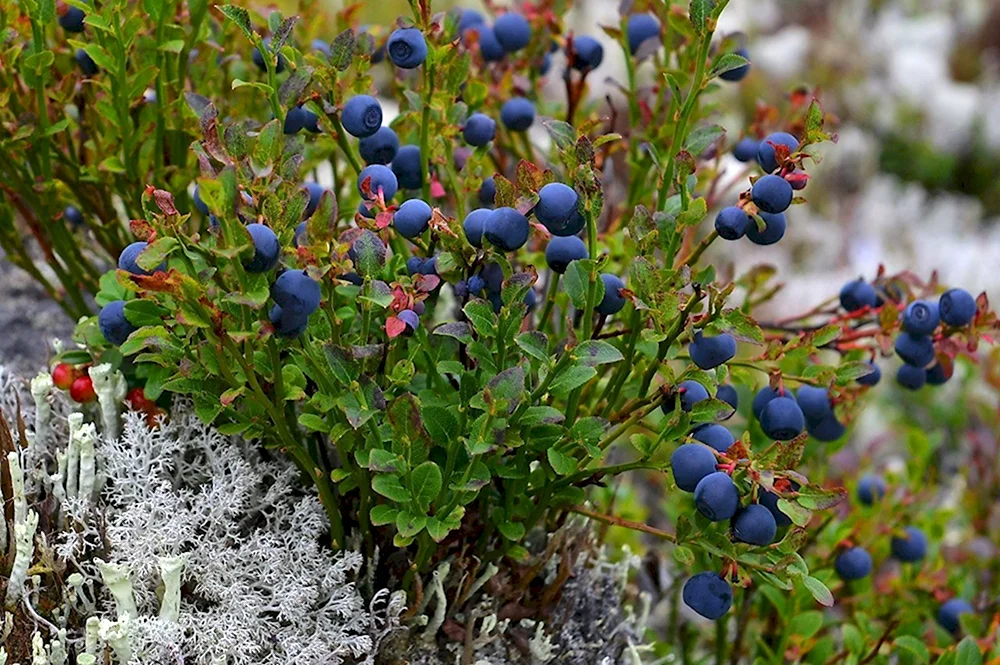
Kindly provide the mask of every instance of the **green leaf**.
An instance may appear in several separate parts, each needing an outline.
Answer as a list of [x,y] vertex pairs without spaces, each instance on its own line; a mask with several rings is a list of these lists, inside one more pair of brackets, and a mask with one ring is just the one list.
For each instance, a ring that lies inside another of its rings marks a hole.
[[273,165],[280,156],[283,144],[282,122],[277,119],[273,119],[261,129],[252,152],[251,162],[254,170],[257,175],[262,177],[270,174]]
[[304,428],[311,431],[327,433],[330,429],[328,423],[318,415],[305,413],[300,415],[298,418],[298,423]]
[[399,512],[396,508],[386,505],[378,505],[373,507],[370,512],[370,517],[371,523],[375,526],[382,526],[392,524],[396,521]]
[[519,423],[526,426],[541,424],[556,424],[565,421],[565,416],[563,412],[553,407],[545,406],[534,406],[526,409],[520,418]]
[[679,563],[684,566],[689,566],[693,564],[695,560],[695,556],[692,550],[685,546],[679,545],[673,549],[673,558]]
[[525,371],[523,366],[519,365],[502,372],[489,381],[485,390],[492,398],[497,399],[507,400],[512,408],[519,402],[524,392]]
[[814,636],[823,626],[824,614],[820,611],[813,610],[801,613],[793,617],[788,627],[789,632],[793,635],[799,636],[804,640],[808,639]]
[[544,333],[537,331],[529,331],[518,335],[515,340],[516,344],[526,353],[530,356],[543,362],[549,360],[548,351],[548,340]]
[[583,385],[597,375],[597,371],[593,367],[580,365],[573,365],[560,373],[556,379],[551,384],[549,389],[552,394],[559,396],[564,396],[573,390]]
[[124,312],[127,320],[136,327],[153,326],[159,326],[169,311],[152,301],[148,300],[132,300],[127,302],[124,307]]
[[707,148],[715,143],[726,134],[726,130],[722,127],[718,125],[710,125],[696,128],[688,137],[685,149],[692,155],[697,156],[704,152]]
[[690,0],[689,16],[692,24],[697,34],[704,35],[707,31],[707,21],[714,3],[713,0]]
[[433,334],[453,337],[463,344],[469,344],[473,342],[473,338],[471,334],[472,330],[468,323],[464,322],[453,322],[446,323],[434,329]]
[[723,312],[723,319],[730,328],[730,333],[739,340],[761,344],[765,343],[763,333],[754,319],[748,314],[741,309],[730,309]]
[[506,539],[516,542],[520,540],[525,534],[525,527],[523,523],[506,521],[497,525],[497,528]]
[[847,491],[843,488],[839,487],[833,488],[827,488],[811,485],[800,487],[796,500],[798,504],[810,510],[823,510],[831,508],[843,502],[847,497]]
[[578,462],[572,457],[564,453],[560,452],[554,447],[550,447],[546,452],[548,461],[556,473],[561,476],[565,476],[576,472],[578,468]]
[[331,44],[329,61],[331,66],[338,71],[344,71],[350,66],[355,50],[356,39],[353,30],[349,29],[338,34]]
[[817,347],[821,347],[826,345],[835,340],[840,335],[842,330],[840,326],[835,324],[830,324],[814,332],[812,336],[812,343]]
[[491,304],[483,300],[476,298],[472,298],[462,309],[471,322],[476,331],[481,338],[491,338],[496,336],[496,323],[497,319]]
[[[694,226],[699,224],[707,215],[707,202],[703,197],[692,200],[687,210],[678,213],[677,222],[679,226]],[[708,280],[698,280],[701,281],[710,281]]]
[[458,419],[453,415],[451,411],[443,407],[435,406],[426,406],[421,409],[421,416],[424,426],[432,440],[438,444],[453,440],[457,434],[458,426]]
[[238,78],[234,78],[231,84],[231,88],[233,90],[244,87],[250,87],[258,90],[270,96],[273,90],[272,86],[262,82],[256,81],[245,81]]
[[400,535],[404,537],[412,537],[417,535],[426,526],[428,519],[426,515],[417,515],[404,511],[400,511],[397,516],[396,521],[396,527]]
[[238,26],[247,38],[253,41],[255,35],[248,11],[244,8],[233,5],[216,5],[216,8],[225,16]]
[[812,516],[811,511],[801,506],[797,503],[780,497],[777,504],[778,509],[785,514],[798,526],[805,527],[808,523]]
[[[834,603],[833,595],[823,582],[814,577],[806,576],[802,581],[817,602],[826,607],[832,607]],[[781,506],[781,501],[779,501],[779,509],[784,510]]]
[[587,340],[575,347],[572,352],[572,356],[582,365],[593,366],[614,363],[623,360],[624,357],[618,349],[609,343],[601,340]]
[[575,145],[577,135],[573,126],[565,122],[557,120],[547,120],[542,123],[558,147],[562,150],[567,150]]
[[970,636],[966,636],[959,644],[956,651],[956,665],[982,665],[983,661],[982,654],[974,637]]
[[[575,307],[582,310],[586,307],[587,294],[590,284],[590,278],[592,270],[596,275],[596,262],[591,259],[581,259],[570,262],[563,279],[563,284]],[[604,282],[598,277],[596,281],[596,288],[595,305],[602,301],[604,293]]]
[[410,500],[410,493],[403,486],[397,476],[388,474],[383,474],[375,477],[372,482],[372,489],[379,494],[391,500],[401,504]]
[[727,72],[735,70],[745,66],[750,63],[747,59],[741,55],[734,52],[728,52],[719,56],[713,65],[709,75],[709,79],[717,77]]
[[403,471],[401,467],[401,460],[400,456],[384,449],[374,448],[370,452],[368,456],[368,468],[373,471],[385,473],[397,473]]
[[930,654],[928,649],[923,640],[913,636],[907,635],[896,637],[893,642],[894,650],[902,650],[908,652],[914,658],[916,663],[922,664],[926,664],[930,662]]
[[147,271],[152,271],[160,265],[178,246],[178,242],[175,238],[168,236],[163,236],[158,238],[151,244],[146,247],[139,255],[136,261],[140,268]]
[[845,385],[856,379],[867,375],[871,373],[871,367],[867,362],[859,361],[851,361],[837,367],[836,372],[836,380],[839,385]]
[[54,55],[52,51],[48,50],[44,50],[33,54],[25,58],[24,63],[24,67],[33,71],[37,74],[41,74],[46,69],[54,63]]
[[432,461],[427,460],[412,470],[411,477],[412,498],[425,513],[429,510],[431,504],[440,492],[443,482],[442,473],[437,464]]

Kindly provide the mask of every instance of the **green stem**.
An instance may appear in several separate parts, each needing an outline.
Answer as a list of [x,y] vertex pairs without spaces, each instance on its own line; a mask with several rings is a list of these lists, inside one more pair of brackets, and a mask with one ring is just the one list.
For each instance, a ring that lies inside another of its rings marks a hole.
[[423,86],[424,92],[420,138],[420,147],[421,171],[427,169],[427,173],[423,173],[421,189],[422,197],[425,202],[430,202],[430,197],[429,140],[431,99],[434,91],[434,64],[432,63],[423,69]]
[[[588,249],[592,267],[590,271],[588,288],[583,318],[583,340],[590,340],[593,329],[594,309],[596,305],[597,281],[599,277],[597,270],[597,235],[596,220],[591,210],[585,210],[588,233]],[[568,401],[566,416],[566,422],[572,424],[575,420],[582,391],[582,387],[575,389],[571,394]]]
[[550,271],[550,276],[548,285],[546,291],[544,308],[539,318],[538,330],[544,333],[548,327],[554,305],[555,299],[558,293],[558,286],[560,278],[560,274],[554,271]]
[[689,315],[696,305],[701,301],[702,297],[701,292],[696,292],[689,300],[674,323],[673,327],[664,340],[659,343],[657,356],[651,364],[644,375],[640,389],[638,394],[642,395],[646,393],[663,360],[669,351],[670,347],[683,330],[685,324]]
[[348,141],[346,132],[341,124],[339,116],[333,114],[330,118],[333,124],[338,145],[347,158],[356,175],[361,173],[362,167],[359,159],[355,154],[351,146]]

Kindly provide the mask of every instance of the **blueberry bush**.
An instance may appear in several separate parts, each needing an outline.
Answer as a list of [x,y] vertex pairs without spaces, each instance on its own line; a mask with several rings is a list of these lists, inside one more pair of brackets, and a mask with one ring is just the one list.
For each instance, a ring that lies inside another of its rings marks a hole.
[[[129,379],[129,403],[156,427],[176,400],[189,401],[204,422],[292,459],[319,495],[329,521],[329,547],[362,549],[380,579],[399,585],[420,608],[427,574],[449,561],[448,614],[438,639],[460,641],[456,619],[491,577],[489,592],[511,617],[545,617],[581,544],[561,537],[564,524],[586,518],[610,541],[666,555],[669,622],[645,635],[655,656],[723,662],[980,663],[999,659],[996,560],[956,559],[943,542],[949,520],[998,543],[989,507],[1000,484],[994,459],[979,458],[977,497],[962,512],[938,497],[946,480],[934,468],[945,443],[907,414],[907,403],[972,414],[954,425],[953,438],[997,427],[997,418],[969,388],[929,396],[954,376],[997,378],[997,354],[984,350],[999,326],[986,298],[910,272],[867,274],[774,321],[758,314],[781,286],[767,265],[739,275],[705,260],[715,242],[740,242],[749,253],[792,234],[819,148],[836,138],[816,93],[804,88],[763,101],[740,128],[719,126],[721,92],[752,73],[746,36],[715,31],[727,0],[623,1],[619,23],[578,35],[564,25],[565,1],[543,0],[485,15],[473,10],[437,12],[427,0],[410,0],[412,13],[380,27],[358,25],[355,6],[320,18],[318,3],[302,1],[297,17],[196,0],[22,0],[2,10],[0,240],[9,260],[31,273],[78,323],[76,345],[53,358],[52,381],[83,408],[97,398],[85,367],[108,362]],[[868,404],[898,418],[912,456],[899,468],[834,469],[830,464]],[[624,53],[626,77],[605,101],[588,95],[611,42]],[[717,622],[714,635],[697,631],[696,615]]]

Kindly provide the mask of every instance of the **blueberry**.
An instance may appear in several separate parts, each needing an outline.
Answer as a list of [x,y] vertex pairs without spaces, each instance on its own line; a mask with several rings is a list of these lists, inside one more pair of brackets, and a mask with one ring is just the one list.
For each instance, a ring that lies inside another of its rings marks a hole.
[[937,303],[920,300],[911,303],[904,309],[902,324],[904,330],[914,336],[923,336],[933,334],[940,321]]
[[734,386],[727,384],[718,386],[716,398],[730,405],[734,410],[738,408],[738,404],[739,400],[737,391]]
[[574,189],[562,183],[555,182],[544,185],[539,191],[539,199],[534,209],[535,218],[555,235],[567,235],[563,231],[568,225],[570,219],[578,207],[579,197]]
[[459,35],[464,34],[466,30],[475,26],[485,23],[485,19],[482,14],[477,11],[470,9],[462,9],[458,24],[458,31]]
[[[775,519],[777,526],[782,527],[792,525],[792,520],[778,508],[778,502],[781,497],[776,493],[763,490],[759,496],[759,502],[769,510]],[[797,483],[791,482],[791,491],[797,491],[800,487]]]
[[946,369],[940,362],[936,362],[933,366],[926,370],[926,383],[932,385],[942,385],[950,379],[953,373],[953,368]]
[[487,62],[495,62],[501,60],[505,54],[505,50],[496,35],[494,28],[484,23],[473,28],[477,35],[480,52],[483,58]]
[[695,505],[699,512],[712,521],[722,521],[732,518],[739,507],[739,494],[737,488],[728,474],[724,472],[713,472],[698,482],[694,492]]
[[312,40],[310,46],[313,51],[317,51],[323,54],[329,59],[331,52],[330,44],[324,40],[316,38]]
[[869,474],[862,477],[857,485],[856,495],[859,501],[866,506],[870,506],[882,498],[886,494],[887,486],[885,481],[881,476]]
[[411,239],[420,235],[428,229],[430,220],[432,216],[432,208],[425,202],[418,199],[410,199],[401,204],[394,214],[393,225],[397,232],[404,237]]
[[894,347],[896,352],[907,364],[919,367],[925,367],[933,361],[935,356],[935,350],[933,340],[928,336],[915,336],[903,331],[897,336]]
[[750,504],[736,513],[732,520],[732,530],[733,536],[737,541],[763,547],[769,545],[774,540],[777,529],[776,521],[772,514],[766,507],[759,504]]
[[399,138],[395,131],[388,127],[380,127],[375,133],[359,140],[359,149],[362,159],[368,164],[389,164],[397,154],[400,146]]
[[287,339],[295,338],[301,335],[305,330],[308,325],[309,316],[301,314],[295,316],[284,310],[281,306],[276,304],[272,306],[269,312],[269,320],[274,328],[274,333],[277,337]]
[[254,256],[243,264],[247,272],[254,274],[266,272],[271,270],[277,266],[280,255],[280,246],[277,236],[269,227],[258,223],[252,223],[246,226],[246,230],[250,233],[254,248]]
[[76,206],[70,205],[64,208],[63,215],[64,219],[73,227],[81,227],[84,223],[84,218],[82,213]]
[[858,378],[857,382],[862,385],[873,386],[878,384],[881,378],[881,371],[878,365],[872,361],[869,361],[868,364],[871,368],[871,372]]
[[294,135],[304,128],[307,120],[306,110],[300,106],[296,106],[288,109],[284,118],[283,129],[284,134],[289,135]]
[[[252,52],[252,60],[261,72],[266,72],[266,64],[262,55],[259,50],[255,47]],[[275,70],[275,73],[281,73],[285,70],[287,63],[285,56],[279,53]],[[271,37],[267,37],[262,40],[265,47],[268,48],[271,42]]]
[[552,55],[549,53],[544,53],[541,63],[538,68],[538,72],[540,76],[546,76],[551,69],[552,61]]
[[721,453],[726,453],[735,442],[732,432],[727,428],[721,425],[712,423],[698,427],[691,435],[694,439],[707,445]]
[[501,310],[503,305],[501,295],[499,292],[494,292],[492,291],[487,293],[487,299],[492,305],[495,313],[499,314]]
[[730,334],[725,333],[715,336],[705,336],[701,330],[697,330],[694,334],[694,339],[689,346],[689,353],[693,362],[701,369],[712,369],[730,360],[735,356],[737,348],[736,341]]
[[523,97],[516,97],[505,102],[501,109],[501,120],[505,126],[512,131],[525,131],[533,124],[535,115],[535,108],[531,101]]
[[574,210],[565,224],[558,227],[554,226],[548,229],[553,235],[563,237],[574,236],[580,233],[586,224],[586,220],[579,210]]
[[376,99],[368,95],[356,95],[346,102],[341,115],[341,121],[344,128],[351,135],[360,138],[364,138],[372,136],[381,128],[383,116],[382,108]]
[[577,70],[586,72],[597,68],[601,63],[603,59],[603,47],[597,39],[587,35],[576,36],[572,40],[572,67]]
[[779,166],[776,155],[775,146],[782,145],[788,148],[789,154],[793,153],[797,150],[799,142],[793,135],[785,132],[777,132],[769,135],[762,140],[759,145],[757,155],[757,161],[765,172],[771,173],[777,170]]
[[701,479],[716,471],[716,458],[711,449],[701,444],[687,443],[678,447],[671,456],[671,468],[674,479],[679,489],[686,492],[693,492]]
[[924,386],[927,380],[927,373],[923,368],[903,363],[897,371],[896,380],[899,385],[910,390],[918,390]]
[[423,178],[423,166],[419,145],[403,145],[391,162],[391,167],[397,178],[400,188],[408,190],[416,190],[422,188]]
[[613,315],[622,309],[627,301],[625,297],[619,293],[620,289],[624,289],[625,285],[623,281],[615,275],[608,273],[601,273],[600,276],[604,284],[604,295],[599,304],[595,307],[595,311],[599,314],[607,316]]
[[866,577],[871,573],[873,565],[872,559],[869,553],[862,547],[855,546],[841,552],[836,558],[834,564],[835,571],[842,580],[847,581],[853,581],[862,579]]
[[407,258],[406,265],[408,275],[418,274],[423,261],[422,257],[414,256]]
[[463,223],[463,228],[466,238],[473,247],[480,248],[482,245],[482,236],[485,223],[492,211],[485,208],[480,208],[472,211],[467,215]]
[[537,304],[537,296],[532,288],[527,293],[524,298],[524,302],[529,312],[533,311]]
[[468,279],[467,284],[467,288],[468,292],[474,295],[479,295],[481,291],[486,288],[486,282],[481,276],[475,275]]
[[319,120],[318,116],[307,108],[303,106],[300,106],[302,114],[302,127],[311,133],[320,133]]
[[86,15],[83,10],[72,6],[67,6],[66,12],[58,16],[58,23],[63,30],[70,33],[82,33],[84,30],[84,20]]
[[653,15],[646,13],[633,14],[629,17],[626,30],[630,53],[634,56],[644,42],[660,36],[660,25],[657,19]]
[[290,270],[281,274],[271,287],[270,292],[271,297],[282,309],[287,314],[293,316],[309,316],[319,307],[321,294],[320,285],[302,270]]
[[733,156],[739,161],[744,163],[748,163],[756,160],[759,148],[759,142],[750,138],[743,138],[735,145],[732,151]]
[[759,419],[763,410],[767,403],[774,399],[784,395],[766,385],[757,392],[752,403],[752,412],[755,417]]
[[765,175],[757,180],[753,185],[751,194],[755,205],[764,212],[775,214],[784,212],[791,204],[793,193],[791,185],[782,177],[775,175]]
[[959,618],[961,614],[968,613],[974,613],[974,608],[966,600],[959,598],[952,598],[945,602],[940,606],[936,616],[937,622],[946,630],[952,633],[956,632],[960,629],[961,625]]
[[134,275],[150,275],[156,272],[165,271],[167,266],[163,262],[151,272],[146,271],[139,267],[137,260],[140,254],[149,244],[140,240],[127,246],[122,252],[119,257],[118,264],[118,268],[126,271]]
[[374,208],[369,206],[369,204],[364,201],[360,201],[356,212],[367,219],[376,219],[376,212]]
[[[720,74],[718,78],[731,82],[737,82],[742,80],[749,72],[750,66],[749,62],[744,65]],[[738,55],[749,61],[749,51],[745,48],[741,48],[733,51]]]
[[715,228],[719,236],[723,239],[733,241],[742,237],[746,234],[748,227],[754,223],[742,209],[734,206],[729,206],[720,211],[715,220]]
[[129,335],[137,329],[127,319],[124,312],[125,300],[116,300],[106,304],[100,311],[98,318],[99,329],[109,344],[119,346],[125,342]]
[[433,256],[422,260],[418,272],[424,275],[436,275],[436,265],[437,257]]
[[528,21],[520,14],[513,12],[508,12],[496,18],[493,29],[497,39],[507,53],[513,53],[522,49],[530,43],[531,35],[531,27]]
[[976,299],[968,292],[962,289],[956,288],[945,292],[939,299],[939,311],[941,320],[949,326],[962,327],[971,323],[977,311]]
[[759,231],[754,220],[750,219],[747,226],[746,235],[752,242],[758,245],[765,246],[777,243],[784,236],[787,225],[787,221],[784,213],[774,214],[770,214],[760,210],[759,215],[765,222],[765,227],[764,231]]
[[831,411],[829,414],[817,421],[807,420],[806,427],[809,434],[815,439],[822,442],[831,442],[840,439],[846,432],[844,425],[838,421],[835,414]]
[[559,274],[564,274],[572,261],[589,257],[589,252],[583,240],[576,236],[561,237],[557,236],[551,239],[546,247],[545,258],[550,269]]
[[785,176],[785,178],[789,183],[794,191],[799,191],[804,190],[808,184],[809,177],[804,170],[794,168],[791,173]]
[[396,316],[406,324],[409,332],[416,330],[419,326],[419,315],[414,311],[410,309],[402,310],[402,311]]
[[828,416],[833,412],[829,397],[829,393],[827,389],[806,385],[800,387],[795,396],[797,402],[803,414],[807,421],[817,422]]
[[922,531],[914,527],[907,527],[905,530],[905,537],[894,536],[890,541],[892,555],[900,561],[906,563],[911,563],[920,561],[925,557],[927,550],[927,541],[926,537]]
[[303,214],[303,219],[308,219],[314,214],[317,209],[324,191],[326,191],[322,185],[314,182],[307,182],[304,186],[309,196],[308,202]]
[[862,279],[859,279],[846,283],[842,288],[839,295],[840,302],[842,307],[849,312],[857,311],[865,307],[875,307],[877,296],[874,288]]
[[733,593],[730,584],[716,573],[710,572],[702,572],[691,577],[685,582],[682,592],[682,597],[685,604],[698,614],[713,621],[721,618],[728,612],[732,605]]
[[496,189],[496,185],[492,176],[483,181],[477,194],[477,197],[480,203],[485,206],[491,206],[495,204]]
[[784,441],[793,439],[803,431],[805,424],[805,420],[802,412],[795,400],[789,397],[778,397],[768,402],[760,414],[760,425],[765,434],[772,439]]
[[95,61],[89,56],[84,49],[81,48],[76,50],[74,57],[81,71],[85,76],[92,77],[97,75],[100,71]]
[[484,146],[494,139],[496,130],[496,121],[484,114],[480,113],[474,113],[467,119],[463,128],[463,138],[469,144],[476,147]]
[[192,200],[194,207],[203,215],[210,215],[207,204],[200,198],[200,186],[196,185],[193,191]]
[[426,59],[428,51],[423,33],[418,28],[401,28],[394,31],[390,36],[387,43],[387,50],[390,60],[398,67],[405,69],[413,69],[423,64]]
[[483,237],[497,248],[505,252],[515,251],[524,245],[529,238],[530,225],[527,218],[515,209],[508,207],[494,209],[486,219],[483,228]]
[[293,243],[296,248],[308,245],[307,228],[307,222],[303,221],[296,226],[293,237]]
[[681,405],[683,411],[689,412],[696,403],[709,399],[709,394],[706,388],[699,382],[692,380],[688,380],[681,382],[678,386],[678,393]]
[[[384,199],[387,201],[391,199],[397,191],[398,187],[398,182],[395,174],[392,169],[380,164],[374,164],[366,167],[362,170],[358,177],[358,190],[364,198],[374,199],[377,192],[381,189]],[[367,179],[369,194],[365,194],[363,186]]]
[[480,270],[480,276],[485,281],[486,287],[490,292],[500,293],[504,277],[502,267],[497,263],[489,263]]
[[362,286],[364,283],[364,279],[360,275],[355,272],[349,272],[343,274],[340,278],[355,286]]

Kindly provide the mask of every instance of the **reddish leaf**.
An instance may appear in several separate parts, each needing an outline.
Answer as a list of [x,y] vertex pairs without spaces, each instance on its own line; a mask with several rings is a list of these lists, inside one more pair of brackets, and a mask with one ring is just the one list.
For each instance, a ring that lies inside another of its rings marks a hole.
[[406,324],[401,320],[395,316],[391,316],[386,321],[385,327],[387,335],[390,339],[394,339],[404,332],[406,328]]

